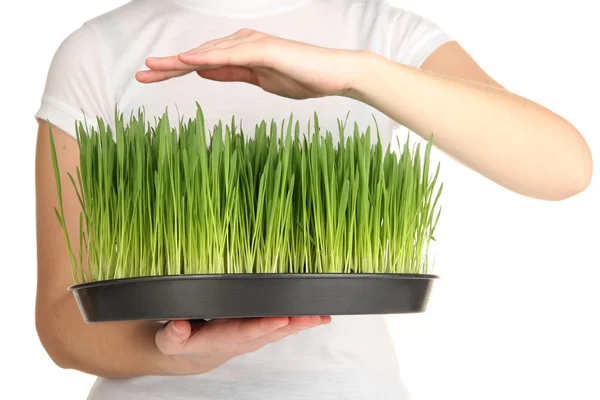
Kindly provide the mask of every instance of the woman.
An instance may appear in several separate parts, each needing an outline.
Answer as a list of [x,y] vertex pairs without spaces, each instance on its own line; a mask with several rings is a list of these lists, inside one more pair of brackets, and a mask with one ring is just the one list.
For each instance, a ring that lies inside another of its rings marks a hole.
[[[459,162],[509,190],[537,199],[563,200],[584,190],[590,182],[592,161],[589,148],[578,131],[560,116],[507,90],[488,76],[456,42],[431,21],[380,0],[136,0],[85,23],[65,40],[54,55],[40,109],[36,170],[39,273],[36,318],[40,341],[57,365],[99,376],[88,399],[384,399],[408,399],[397,368],[394,347],[382,316],[272,318],[212,321],[195,330],[186,320],[159,325],[147,322],[85,325],[71,294],[64,290],[72,282],[61,232],[54,215],[55,190],[46,120],[52,122],[62,175],[73,173],[79,161],[73,123],[84,115],[91,122],[97,115],[112,123],[115,104],[126,115],[143,106],[149,119],[161,115],[169,104],[171,112],[193,117],[197,100],[206,114],[208,127],[235,114],[247,134],[261,119],[283,120],[293,111],[295,119],[307,121],[317,111],[322,128],[336,132],[337,119],[350,113],[349,122],[366,128],[376,118],[384,144],[393,143],[392,130],[401,125],[427,139],[433,132],[436,146]],[[67,186],[63,197],[69,230],[77,233],[79,209],[75,193]]]

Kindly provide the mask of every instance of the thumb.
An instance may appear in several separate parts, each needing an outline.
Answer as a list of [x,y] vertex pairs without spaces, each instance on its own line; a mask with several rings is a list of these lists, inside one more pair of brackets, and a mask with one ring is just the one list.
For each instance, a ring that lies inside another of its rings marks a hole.
[[162,353],[171,355],[179,353],[189,338],[191,333],[191,326],[189,322],[185,320],[179,320],[175,321],[170,321],[158,330],[155,337],[155,341],[158,348]]

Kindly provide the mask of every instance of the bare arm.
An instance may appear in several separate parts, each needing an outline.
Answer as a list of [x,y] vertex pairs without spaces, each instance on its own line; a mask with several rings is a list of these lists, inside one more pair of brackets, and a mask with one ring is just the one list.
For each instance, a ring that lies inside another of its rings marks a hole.
[[361,68],[350,86],[350,96],[375,107],[423,137],[433,134],[436,146],[456,160],[500,185],[513,191],[530,197],[551,200],[562,200],[583,191],[590,183],[592,171],[592,160],[590,150],[582,136],[573,125],[558,115],[536,103],[506,90],[488,76],[455,41],[440,47],[427,59],[421,69],[405,66],[370,53],[364,54],[360,59]]
[[[160,353],[154,343],[154,336],[158,326],[153,323],[130,323],[89,325],[84,323],[72,294],[65,289],[73,283],[63,233],[54,213],[57,196],[51,157],[48,127],[45,122],[40,124],[36,154],[36,197],[38,272],[36,310],[36,325],[41,342],[54,362],[61,367],[75,369],[100,376],[122,376],[144,374],[166,373],[167,356]],[[67,171],[75,177],[75,169],[80,161],[76,140],[53,126],[53,131],[61,172],[66,223],[71,237],[78,237],[79,213],[81,209],[72,185],[68,184]],[[72,243],[76,250],[79,243]]]
[[[434,135],[434,145],[459,162],[511,191],[533,198],[552,200],[562,200],[585,190],[591,181],[592,159],[589,147],[577,129],[562,117],[532,101],[512,93],[503,88],[484,72],[455,41],[441,46],[429,56],[421,69],[407,66],[368,51],[352,51],[324,48],[244,29],[231,36],[208,42],[186,53],[145,60],[148,69],[135,74],[141,83],[158,82],[195,72],[203,78],[218,81],[238,81],[256,85],[271,93],[295,99],[303,99],[336,95],[349,97],[370,105],[407,127],[424,138]],[[298,63],[300,59],[311,62]]]
[[[329,322],[329,317],[275,318],[211,321],[195,331],[188,321],[171,322],[165,325],[153,322],[130,322],[86,324],[83,320],[73,296],[66,288],[73,282],[63,233],[54,213],[54,208],[57,204],[56,186],[51,157],[48,125],[44,121],[39,126],[36,154],[36,200],[38,275],[35,319],[38,335],[43,346],[54,362],[62,368],[79,370],[93,375],[108,377],[127,377],[145,375],[183,375],[204,373],[216,368],[239,354],[250,352],[306,328]],[[67,171],[74,175],[79,162],[79,154],[76,140],[53,126],[53,133],[63,185],[63,204],[70,238],[78,238],[80,206],[73,188],[68,179]],[[74,252],[78,251],[79,242],[74,242]]]

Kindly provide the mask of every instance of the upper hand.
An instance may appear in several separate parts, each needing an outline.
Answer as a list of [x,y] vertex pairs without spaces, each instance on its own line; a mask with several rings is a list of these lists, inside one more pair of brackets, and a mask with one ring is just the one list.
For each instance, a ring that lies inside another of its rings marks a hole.
[[277,342],[288,336],[295,334],[306,329],[329,323],[332,318],[328,316],[303,316],[299,317],[282,317],[227,319],[217,319],[195,325],[186,320],[170,321],[159,329],[155,337],[156,344],[160,352],[175,359],[174,374],[193,374],[205,372],[216,368],[231,359],[242,354],[253,352],[271,343]]
[[302,99],[335,95],[344,95],[350,88],[356,72],[359,51],[332,49],[290,40],[247,29],[243,29],[230,36],[210,41],[185,53],[159,58],[148,58],[145,63],[149,70],[137,72],[136,78],[139,82],[146,83],[158,82],[195,72],[203,78],[217,81],[244,82],[258,86],[268,92],[293,99]]

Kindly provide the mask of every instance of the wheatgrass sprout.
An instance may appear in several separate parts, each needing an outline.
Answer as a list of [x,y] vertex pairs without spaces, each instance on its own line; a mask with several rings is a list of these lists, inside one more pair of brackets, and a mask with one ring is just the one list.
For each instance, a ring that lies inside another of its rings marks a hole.
[[433,138],[429,138],[422,156],[420,144],[411,148],[408,138],[398,153],[382,147],[378,132],[374,146],[370,126],[363,133],[355,123],[351,131],[339,120],[339,142],[335,144],[331,132],[322,132],[316,114],[305,135],[293,115],[278,126],[275,121],[256,125],[254,137],[246,137],[233,116],[228,126],[220,122],[209,132],[206,127],[202,110],[198,104],[195,117],[171,126],[167,112],[153,124],[146,122],[144,112],[132,114],[128,123],[117,112],[114,129],[98,117],[96,128],[80,122],[76,123],[80,162],[75,179],[69,175],[82,207],[79,236],[81,251],[76,256],[72,249],[62,210],[61,185],[54,143],[51,137],[59,205],[55,212],[64,232],[75,283],[137,277],[188,274],[325,273],[402,273],[423,274],[429,271],[428,251],[441,211],[438,202],[444,185],[437,185],[439,167],[430,175],[430,155]]

